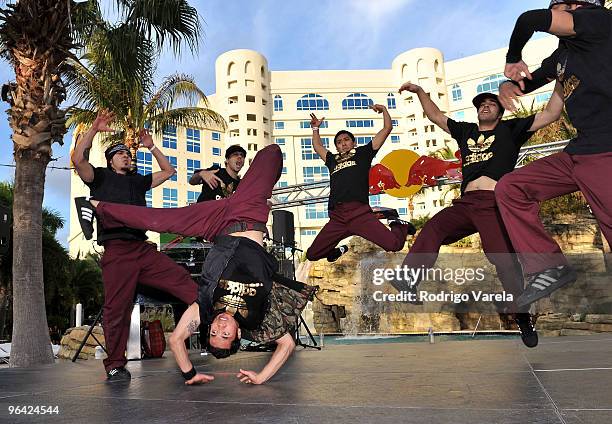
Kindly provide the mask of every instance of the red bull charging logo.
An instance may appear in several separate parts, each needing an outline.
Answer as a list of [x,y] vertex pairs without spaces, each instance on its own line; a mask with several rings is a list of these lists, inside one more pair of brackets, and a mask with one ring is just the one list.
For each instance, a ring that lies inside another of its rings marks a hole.
[[435,185],[438,178],[461,179],[461,163],[459,150],[455,154],[459,162],[450,162],[428,156],[420,156],[411,150],[395,150],[384,157],[379,164],[375,165],[370,169],[369,178],[369,194],[376,194],[385,193],[398,198],[413,196],[424,186]]

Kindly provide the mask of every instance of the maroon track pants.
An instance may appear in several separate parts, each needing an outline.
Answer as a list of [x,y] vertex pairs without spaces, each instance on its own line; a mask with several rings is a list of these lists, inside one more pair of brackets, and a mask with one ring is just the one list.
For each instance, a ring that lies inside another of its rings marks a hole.
[[138,229],[173,233],[191,236],[200,236],[207,240],[211,240],[229,225],[239,222],[244,222],[248,224],[259,223],[267,223],[270,207],[267,203],[267,199],[271,197],[273,188],[280,177],[282,166],[282,155],[279,147],[274,144],[266,147],[257,153],[249,169],[240,183],[236,191],[228,198],[198,203],[183,208],[151,208],[102,202],[96,207],[96,214],[105,228],[109,228],[125,226]]
[[430,268],[435,264],[441,246],[453,243],[477,232],[480,234],[483,250],[487,258],[496,268],[497,274],[506,292],[512,293],[515,298],[522,293],[523,283],[519,264],[512,252],[512,246],[496,204],[494,191],[477,190],[465,192],[462,197],[454,200],[453,205],[442,210],[429,220],[422,229],[405,259],[403,265],[414,269],[422,267]]
[[559,246],[546,231],[539,217],[539,202],[581,190],[591,208],[607,241],[612,244],[612,190],[609,185],[612,178],[612,153],[606,153],[586,155],[572,155],[562,152],[535,161],[524,167],[504,176],[497,185],[495,192],[500,211],[514,247],[519,256],[525,274],[532,274],[555,266],[568,264]]
[[160,289],[174,296],[187,304],[191,304],[197,299],[198,287],[191,277],[188,271],[178,265],[165,254],[158,252],[154,244],[141,241],[109,240],[104,243],[105,250],[101,262],[105,301],[103,312],[103,326],[108,357],[104,361],[104,366],[107,371],[113,368],[124,366],[127,362],[125,354],[129,332],[130,319],[137,283]]
[[307,251],[307,259],[315,261],[327,256],[336,246],[338,242],[347,237],[357,235],[376,244],[387,251],[398,251],[403,248],[408,232],[408,225],[395,224],[389,229],[383,224],[379,220],[368,205],[358,202],[348,202],[339,204],[329,213],[330,220],[320,231]]

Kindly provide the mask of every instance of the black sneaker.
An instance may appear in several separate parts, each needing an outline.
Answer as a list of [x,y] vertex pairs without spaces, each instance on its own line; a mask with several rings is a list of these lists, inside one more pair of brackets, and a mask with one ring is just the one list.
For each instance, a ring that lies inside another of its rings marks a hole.
[[388,219],[388,224],[389,226],[396,225],[404,225],[408,226],[408,235],[412,235],[416,234],[416,228],[411,222],[403,220],[398,218],[393,218],[395,219]]
[[525,346],[532,348],[536,347],[538,343],[538,335],[533,325],[530,313],[516,313],[515,316],[515,321],[519,328],[521,334],[521,338]]
[[338,259],[345,253],[349,250],[348,246],[347,245],[343,245],[334,249],[328,254],[327,259],[328,262],[334,262]]
[[79,222],[84,235],[85,239],[88,240],[92,239],[94,230],[93,223],[93,218],[95,215],[95,210],[93,206],[86,197],[76,197],[75,201]]
[[384,207],[374,207],[373,206],[372,211],[376,216],[379,219],[389,219],[387,220],[399,218],[399,215],[396,209]]
[[131,380],[131,375],[129,371],[124,367],[117,367],[119,368],[114,368],[107,372],[107,382],[122,381],[127,381]]
[[541,272],[528,277],[526,288],[516,301],[519,308],[523,308],[540,299],[550,295],[551,293],[568,284],[576,281],[577,277],[576,272],[570,266],[565,265],[547,269]]

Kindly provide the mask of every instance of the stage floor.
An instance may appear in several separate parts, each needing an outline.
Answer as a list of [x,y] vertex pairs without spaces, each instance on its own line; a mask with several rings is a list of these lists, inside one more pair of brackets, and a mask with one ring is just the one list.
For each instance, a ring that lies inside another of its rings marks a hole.
[[[526,349],[519,340],[446,341],[434,343],[393,343],[338,345],[325,346],[322,351],[298,350],[283,369],[264,386],[242,385],[235,376],[239,368],[259,370],[266,361],[269,353],[241,353],[231,359],[218,361],[193,353],[192,358],[200,371],[212,373],[217,378],[212,384],[190,387],[185,385],[168,351],[163,359],[129,362],[128,367],[133,377],[131,382],[105,383],[101,361],[59,362],[55,365],[28,369],[0,369],[0,423],[43,422],[84,423],[340,423],[470,423],[612,423],[612,334],[592,336],[545,338],[536,349]],[[38,406],[58,406],[58,415],[9,415],[9,406]]]

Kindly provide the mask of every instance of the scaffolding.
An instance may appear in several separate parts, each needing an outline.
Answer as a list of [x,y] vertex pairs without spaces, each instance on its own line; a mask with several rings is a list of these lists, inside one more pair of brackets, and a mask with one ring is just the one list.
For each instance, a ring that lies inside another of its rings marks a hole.
[[[329,195],[329,180],[313,182],[275,188],[272,193],[272,209],[283,209],[293,207],[327,202]],[[570,140],[563,140],[548,143],[524,146],[520,149],[516,167],[519,168],[537,159],[562,151]],[[443,185],[460,183],[462,180],[446,178],[438,178],[435,185],[439,186]]]

